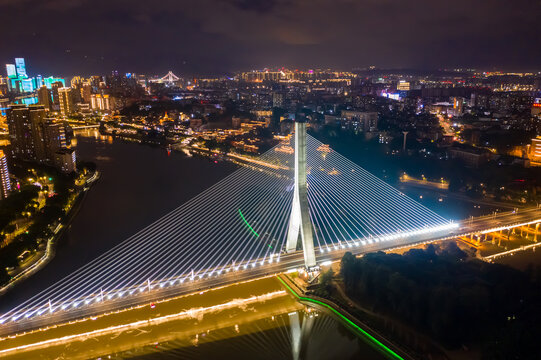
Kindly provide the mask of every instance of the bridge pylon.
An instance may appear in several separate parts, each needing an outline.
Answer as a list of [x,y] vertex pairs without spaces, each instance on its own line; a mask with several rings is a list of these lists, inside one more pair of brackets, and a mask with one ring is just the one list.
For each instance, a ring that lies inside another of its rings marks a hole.
[[300,235],[304,255],[305,265],[308,270],[316,266],[316,261],[313,238],[312,227],[309,210],[307,195],[306,160],[306,124],[304,119],[297,119],[295,123],[295,147],[294,180],[294,193],[287,237],[286,252],[294,252],[297,248],[297,243]]

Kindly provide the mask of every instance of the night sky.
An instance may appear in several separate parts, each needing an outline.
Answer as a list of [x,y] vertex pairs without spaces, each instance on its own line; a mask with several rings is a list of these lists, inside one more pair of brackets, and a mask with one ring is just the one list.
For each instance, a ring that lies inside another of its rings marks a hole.
[[87,75],[108,73],[112,70],[150,74],[165,73],[170,69],[179,75],[209,75],[264,67],[285,66],[293,68],[331,67],[345,70],[372,65],[383,68],[406,68],[433,69],[447,67],[473,67],[485,69],[520,70],[541,70],[541,0],[412,0],[408,1],[392,0],[0,0],[0,61],[4,75],[4,63],[12,63],[14,57],[25,57],[30,75]]

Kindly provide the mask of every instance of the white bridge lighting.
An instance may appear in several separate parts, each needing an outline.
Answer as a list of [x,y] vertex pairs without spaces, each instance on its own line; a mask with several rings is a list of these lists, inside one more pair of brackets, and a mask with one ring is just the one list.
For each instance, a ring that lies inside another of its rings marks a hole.
[[[284,146],[295,148],[295,138],[291,137],[262,155],[248,167],[242,167],[208,189],[84,266],[0,316],[0,324],[13,321],[25,321],[25,315],[38,316],[49,316],[53,311],[40,311],[55,304],[55,311],[70,311],[74,308],[98,307],[97,303],[117,301],[121,297],[129,296],[145,298],[146,294],[170,285],[191,287],[192,282],[210,278],[234,276],[241,278],[245,272],[268,268],[280,272],[292,266],[285,254],[295,190],[294,153],[276,150]],[[305,193],[308,211],[291,223],[311,227],[305,235],[321,254],[355,248],[359,249],[377,242],[401,242],[416,242],[419,236],[448,232],[459,226],[443,218],[357,165],[312,137],[306,136],[306,178]],[[290,238],[297,240],[296,234],[293,228]],[[319,149],[327,149],[324,156]]]

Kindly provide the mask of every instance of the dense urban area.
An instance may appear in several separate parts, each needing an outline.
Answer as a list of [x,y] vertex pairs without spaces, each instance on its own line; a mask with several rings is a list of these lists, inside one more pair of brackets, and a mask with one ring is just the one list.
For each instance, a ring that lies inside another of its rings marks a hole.
[[[4,290],[44,264],[54,251],[54,245],[101,174],[97,165],[77,155],[77,132],[93,130],[111,141],[123,141],[197,156],[212,162],[231,162],[241,166],[257,164],[261,155],[293,134],[296,122],[305,121],[308,133],[324,143],[320,151],[337,151],[391,185],[419,190],[441,194],[453,199],[514,212],[541,204],[541,73],[486,71],[475,69],[397,70],[372,67],[349,70],[277,68],[245,71],[214,78],[177,76],[172,72],[158,75],[112,72],[106,75],[83,75],[67,78],[53,74],[38,75],[32,71],[32,59],[15,58],[0,79],[0,284]],[[537,264],[521,270],[480,260],[484,246],[491,246],[489,253],[516,248],[512,241],[537,243],[537,226],[534,233],[508,232],[507,237],[483,246],[478,239],[432,244],[399,253],[374,252],[358,258],[347,252],[337,267],[323,270],[317,285],[308,287],[315,296],[335,302],[419,359],[430,353],[437,357],[447,351],[472,352],[487,359],[534,359],[535,339],[539,336],[541,269]],[[291,153],[294,149],[284,146],[278,150]]]

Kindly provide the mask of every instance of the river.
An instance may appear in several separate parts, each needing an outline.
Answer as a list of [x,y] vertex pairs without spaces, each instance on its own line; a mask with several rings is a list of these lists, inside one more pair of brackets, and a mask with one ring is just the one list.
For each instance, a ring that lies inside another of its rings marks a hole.
[[[209,187],[235,170],[237,166],[228,162],[216,162],[200,157],[191,157],[179,152],[168,153],[165,149],[98,135],[96,130],[80,133],[75,140],[78,159],[96,162],[101,175],[99,181],[92,186],[73,220],[60,239],[55,257],[47,266],[3,297],[0,310],[5,310],[56,283],[69,274]],[[241,359],[264,358],[295,358],[291,334],[295,327],[291,322],[291,314],[284,313],[276,316],[277,326],[270,328],[264,326],[267,319],[254,321],[244,324],[244,332],[240,333],[233,327],[216,334],[216,338],[210,336],[199,343],[175,341],[146,346],[122,353],[112,354],[114,358],[232,358]],[[311,324],[310,329],[304,330],[298,351],[301,358],[320,359],[339,359],[349,358],[382,359],[380,355],[330,316],[320,312],[312,321],[303,313],[299,313],[300,320]],[[458,219],[461,214],[455,214]]]
[[76,151],[79,159],[96,163],[102,177],[90,189],[75,217],[60,239],[55,256],[44,268],[3,296],[0,306],[1,311],[8,310],[12,305],[25,300],[51,285],[129,237],[201,192],[235,170],[237,166],[227,162],[213,162],[201,157],[188,157],[181,153],[174,152],[169,154],[165,149],[126,141],[113,141],[111,137],[100,136],[97,131],[93,130],[76,136]]

